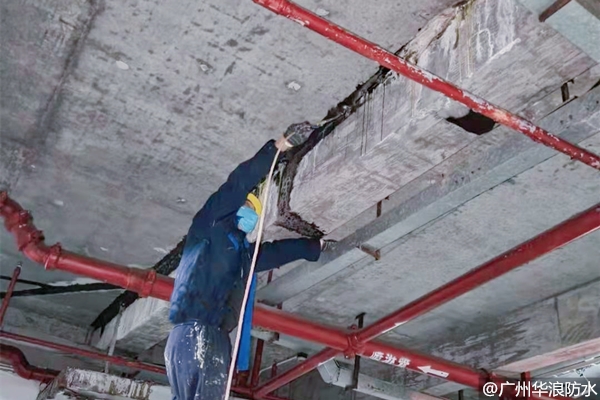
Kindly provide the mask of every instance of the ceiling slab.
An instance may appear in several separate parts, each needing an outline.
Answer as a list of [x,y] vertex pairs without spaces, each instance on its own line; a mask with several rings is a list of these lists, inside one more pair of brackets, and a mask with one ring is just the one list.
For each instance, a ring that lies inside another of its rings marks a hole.
[[[375,64],[261,8],[249,0],[140,2],[44,1],[12,0],[2,3],[2,55],[1,63],[2,119],[0,185],[34,213],[37,223],[50,241],[58,241],[75,252],[131,266],[150,267],[182,238],[194,213],[236,165],[252,155],[261,144],[281,133],[290,123],[308,119],[316,121],[378,68]],[[359,0],[303,4],[311,9],[326,8],[330,18],[395,50],[410,39],[432,17],[451,4],[453,0],[431,0],[404,5],[390,0],[374,8]],[[73,275],[42,273],[37,266],[24,261],[22,277],[48,282],[74,279]],[[2,262],[10,265],[21,259],[9,236],[1,232]],[[82,295],[64,297],[93,311],[77,317],[80,324],[89,324],[98,314]],[[59,318],[73,318],[59,301],[52,313]],[[106,305],[115,297],[115,293],[104,293]]]

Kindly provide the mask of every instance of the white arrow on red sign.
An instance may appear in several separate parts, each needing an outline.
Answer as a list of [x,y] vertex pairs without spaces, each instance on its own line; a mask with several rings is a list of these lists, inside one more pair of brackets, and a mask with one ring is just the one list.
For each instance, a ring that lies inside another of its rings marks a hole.
[[448,377],[449,373],[431,368],[431,366],[427,365],[429,366],[418,366],[417,368],[426,374],[435,375],[444,378]]

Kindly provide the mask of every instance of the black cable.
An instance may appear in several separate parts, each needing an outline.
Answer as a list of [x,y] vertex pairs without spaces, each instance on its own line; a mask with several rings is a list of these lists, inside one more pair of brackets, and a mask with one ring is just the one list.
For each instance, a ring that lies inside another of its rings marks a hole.
[[[58,294],[88,292],[106,290],[111,290],[120,289],[120,287],[114,285],[103,283],[94,283],[90,284],[77,284],[66,286],[48,286],[40,288],[23,290],[13,292],[12,297],[21,297],[34,296]],[[6,292],[0,293],[0,298],[5,298]]]
[[[51,287],[51,285],[43,283],[32,281],[20,279],[17,279],[17,282],[29,285],[37,286],[42,287]],[[3,280],[8,280],[8,281],[12,280],[12,277],[3,275],[0,275],[0,279]]]

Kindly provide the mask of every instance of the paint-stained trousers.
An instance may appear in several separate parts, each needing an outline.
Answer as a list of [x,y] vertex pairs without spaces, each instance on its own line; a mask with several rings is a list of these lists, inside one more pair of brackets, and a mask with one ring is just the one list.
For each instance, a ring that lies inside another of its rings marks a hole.
[[164,353],[167,373],[171,388],[173,400],[224,400],[228,375],[231,357],[231,345],[228,333],[218,327],[204,326],[195,322],[176,325],[170,333]]

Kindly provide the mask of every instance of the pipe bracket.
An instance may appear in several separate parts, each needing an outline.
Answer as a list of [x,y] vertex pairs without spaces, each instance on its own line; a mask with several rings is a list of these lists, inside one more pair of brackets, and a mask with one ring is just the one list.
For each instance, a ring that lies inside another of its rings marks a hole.
[[[50,247],[48,254],[45,259],[44,264],[44,268],[47,270],[54,270],[58,264],[60,257],[62,253],[62,247],[60,243],[56,243],[56,244]],[[36,231],[41,232],[42,231]]]
[[36,245],[42,242],[44,239],[43,231],[39,230],[29,232],[25,235],[21,236],[22,240],[17,243],[19,251],[23,251],[27,247],[30,245]]
[[356,333],[352,333],[347,335],[348,348],[344,350],[344,354],[346,358],[352,358],[361,353],[364,348],[364,344],[360,342]]
[[157,273],[154,269],[150,269],[147,273],[145,279],[144,279],[140,294],[141,297],[149,297],[152,291],[155,282],[157,278]]

